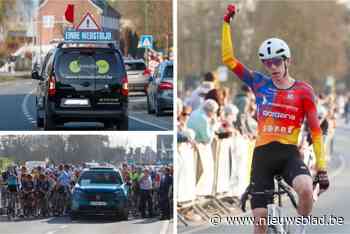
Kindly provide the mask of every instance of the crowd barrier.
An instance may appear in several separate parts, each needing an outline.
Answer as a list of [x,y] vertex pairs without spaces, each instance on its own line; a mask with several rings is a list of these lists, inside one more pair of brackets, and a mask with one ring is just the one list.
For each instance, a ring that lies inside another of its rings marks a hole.
[[[185,213],[186,209],[194,209],[202,219],[207,219],[211,216],[208,213],[208,207],[214,207],[222,213],[229,213],[231,208],[238,205],[240,196],[242,195],[249,184],[250,176],[250,171],[254,146],[254,141],[240,135],[223,139],[216,139],[210,144],[205,145],[203,144],[179,143],[177,149],[177,192],[178,214],[179,220],[187,226],[186,219],[180,215]],[[314,170],[315,160],[312,145],[304,148],[304,163],[312,170]],[[232,202],[224,202],[226,198]],[[328,148],[328,144],[326,144],[326,149]]]

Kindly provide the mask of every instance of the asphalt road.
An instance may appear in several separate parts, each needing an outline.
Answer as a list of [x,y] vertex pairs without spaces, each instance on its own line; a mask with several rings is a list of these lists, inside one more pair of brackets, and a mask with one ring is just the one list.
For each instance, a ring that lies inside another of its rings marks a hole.
[[[331,162],[329,163],[330,169],[330,180],[331,186],[327,192],[321,195],[315,204],[312,214],[314,216],[321,217],[325,215],[329,217],[331,215],[344,220],[344,225],[309,225],[306,230],[306,234],[331,234],[350,233],[350,185],[349,181],[350,175],[350,159],[349,155],[350,133],[350,125],[346,126],[340,121],[336,130],[334,148],[335,152]],[[218,234],[225,233],[253,233],[253,227],[250,225],[231,225],[224,223],[214,226],[205,223],[197,226],[193,226],[185,227],[181,224],[178,225],[178,233],[190,234],[207,234],[214,233]],[[286,212],[288,216],[297,216],[296,212],[291,206],[289,201],[285,202],[288,208]],[[241,215],[246,216],[251,216],[250,212]],[[290,228],[294,230],[295,226]]]
[[96,233],[105,234],[173,234],[173,222],[168,220],[162,221],[158,219],[131,219],[127,221],[119,221],[109,220],[105,218],[92,218],[84,219],[72,222],[69,217],[62,217],[42,219],[23,220],[8,222],[4,216],[0,217],[0,226],[1,234],[98,234]]
[[[0,131],[22,131],[43,130],[36,127],[36,122],[35,99],[33,93],[36,87],[36,81],[28,79],[29,80],[16,80],[16,81],[0,83],[0,104],[1,108],[0,121]],[[171,113],[164,116],[158,117],[146,113],[146,98],[143,96],[129,96],[129,131],[162,131],[171,130],[173,127],[173,118]],[[57,130],[103,130],[103,125],[99,123],[69,123]]]

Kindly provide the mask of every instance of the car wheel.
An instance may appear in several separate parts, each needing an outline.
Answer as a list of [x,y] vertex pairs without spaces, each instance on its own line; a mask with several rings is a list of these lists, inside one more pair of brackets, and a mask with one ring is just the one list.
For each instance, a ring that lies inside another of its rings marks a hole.
[[56,128],[56,124],[47,106],[45,106],[44,124],[44,130],[55,130]]
[[147,94],[147,110],[148,114],[153,114],[154,113],[154,109],[151,108],[151,104],[149,96]]
[[36,117],[37,127],[41,128],[42,127],[44,126],[44,118],[41,118],[39,112],[38,108],[36,112]]
[[163,115],[163,112],[158,102],[158,100],[159,99],[155,98],[156,102],[155,103],[155,112],[157,117],[158,115],[158,117]]
[[117,130],[126,131],[130,128],[129,127],[128,116],[125,116],[120,119],[119,120],[116,124],[117,128]]

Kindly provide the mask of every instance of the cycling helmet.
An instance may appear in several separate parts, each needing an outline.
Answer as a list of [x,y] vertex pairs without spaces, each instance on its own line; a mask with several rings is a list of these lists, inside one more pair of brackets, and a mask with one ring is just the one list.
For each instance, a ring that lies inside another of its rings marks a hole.
[[258,55],[261,60],[275,58],[275,57],[279,57],[290,58],[291,56],[289,47],[286,42],[278,38],[270,38],[266,40],[260,45],[258,52]]

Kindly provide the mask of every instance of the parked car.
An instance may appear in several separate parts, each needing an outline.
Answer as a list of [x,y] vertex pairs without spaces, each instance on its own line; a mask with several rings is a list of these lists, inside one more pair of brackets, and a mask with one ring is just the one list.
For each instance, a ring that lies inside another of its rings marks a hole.
[[127,220],[129,212],[128,203],[128,190],[118,169],[107,167],[95,167],[93,168],[85,169],[80,176],[73,190],[70,215],[73,220],[83,215],[106,215],[115,217],[119,220]]
[[146,96],[146,90],[145,88],[148,82],[148,81],[150,74],[149,68],[148,70],[144,61],[140,59],[136,60],[124,60],[125,66],[127,72],[129,89],[130,92],[144,92]]
[[165,110],[173,110],[173,61],[165,61],[160,63],[155,70],[154,74],[150,77],[149,82],[147,88],[147,105],[148,113],[156,113],[157,116],[163,115]]
[[120,130],[128,130],[128,81],[123,59],[120,51],[115,48],[113,44],[103,45],[97,45],[91,48],[91,41],[89,46],[73,46],[62,41],[58,46],[50,51],[46,56],[40,70],[33,70],[32,75],[33,79],[39,80],[36,96],[37,125],[47,130],[54,130],[58,125],[73,121],[84,122],[102,122],[108,128],[112,128],[116,127]]

